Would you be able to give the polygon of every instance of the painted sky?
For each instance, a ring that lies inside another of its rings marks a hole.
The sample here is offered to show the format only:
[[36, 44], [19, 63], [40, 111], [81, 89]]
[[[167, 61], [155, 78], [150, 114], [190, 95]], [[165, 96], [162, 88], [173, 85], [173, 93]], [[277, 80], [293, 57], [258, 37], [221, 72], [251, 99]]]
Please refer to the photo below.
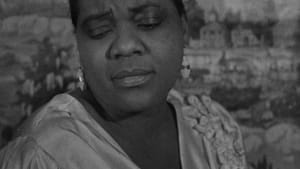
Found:
[[267, 7], [267, 3], [265, 2], [272, 1], [273, 1], [275, 9], [278, 19], [292, 19], [298, 17], [300, 13], [300, 0], [196, 0], [201, 7], [208, 9], [212, 7], [214, 4], [218, 10], [222, 5], [221, 9], [222, 8], [220, 12], [225, 11], [229, 9], [231, 9], [234, 11], [241, 11], [242, 16], [248, 16], [252, 14], [248, 14], [250, 13], [257, 14], [259, 15], [253, 15], [254, 16], [250, 19], [262, 19], [261, 16], [262, 18], [265, 13], [265, 9], [263, 8]]

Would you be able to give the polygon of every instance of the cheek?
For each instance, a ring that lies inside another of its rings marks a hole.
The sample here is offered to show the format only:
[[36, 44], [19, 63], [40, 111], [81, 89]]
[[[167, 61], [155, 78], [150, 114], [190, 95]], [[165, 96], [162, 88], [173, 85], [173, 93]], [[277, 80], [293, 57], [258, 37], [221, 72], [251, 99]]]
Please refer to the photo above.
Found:
[[153, 44], [152, 48], [156, 48], [154, 55], [155, 56], [155, 60], [160, 66], [160, 67], [164, 69], [164, 71], [179, 71], [180, 68], [183, 55], [183, 45], [184, 45], [183, 41], [183, 37], [179, 36], [180, 34], [178, 33], [179, 31], [177, 33], [177, 34], [170, 32], [165, 32], [159, 35], [157, 39], [154, 39], [152, 43], [150, 44]]
[[80, 56], [80, 61], [82, 66], [83, 66], [86, 78], [91, 82], [96, 80], [97, 79], [103, 81], [107, 76], [106, 68], [107, 66], [107, 61], [105, 55], [106, 48], [104, 45], [96, 44], [98, 43], [92, 41], [78, 40], [79, 41], [78, 46], [78, 48]]
[[100, 42], [90, 40], [84, 36], [80, 34], [77, 37], [77, 41], [80, 58], [81, 64], [86, 68], [95, 64], [97, 65], [105, 63], [105, 45], [101, 44], [98, 43]]

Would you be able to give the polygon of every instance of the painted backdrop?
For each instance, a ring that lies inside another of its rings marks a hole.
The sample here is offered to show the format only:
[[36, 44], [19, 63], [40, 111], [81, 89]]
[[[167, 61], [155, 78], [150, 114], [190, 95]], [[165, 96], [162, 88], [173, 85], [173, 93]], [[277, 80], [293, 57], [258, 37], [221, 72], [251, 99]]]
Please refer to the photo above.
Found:
[[[182, 72], [182, 76], [177, 82], [175, 88], [186, 94], [207, 94], [227, 108], [240, 125], [243, 133], [249, 167], [255, 169], [298, 169], [300, 165], [300, 50], [300, 0], [185, 0], [188, 18], [190, 37], [189, 45], [185, 50], [185, 59], [186, 69]], [[54, 95], [77, 87], [76, 72], [78, 65], [78, 56], [72, 32], [73, 30], [69, 16], [67, 0], [0, 0], [0, 130], [1, 134], [0, 145], [4, 145], [11, 139], [14, 129], [30, 114]]]

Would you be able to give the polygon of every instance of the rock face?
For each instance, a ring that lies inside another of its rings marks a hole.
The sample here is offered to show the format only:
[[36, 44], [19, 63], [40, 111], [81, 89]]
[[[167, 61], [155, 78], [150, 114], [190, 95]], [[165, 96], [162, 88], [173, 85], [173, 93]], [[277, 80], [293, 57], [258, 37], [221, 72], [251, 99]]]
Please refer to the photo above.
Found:
[[49, 33], [54, 34], [63, 34], [69, 32], [71, 32], [73, 29], [71, 22], [69, 18], [53, 18], [43, 17], [36, 15], [28, 15], [26, 16], [12, 16], [7, 18], [3, 20], [0, 28], [0, 32], [5, 33], [18, 33], [19, 35], [26, 34], [32, 34], [36, 35]]
[[256, 135], [251, 135], [249, 136], [244, 139], [244, 143], [246, 152], [257, 151], [258, 151], [258, 150], [263, 144], [263, 139]]
[[[60, 16], [68, 16], [68, 1], [66, 0], [46, 0], [48, 1], [42, 0], [0, 0], [0, 17], [7, 17], [13, 15], [20, 15], [38, 13], [38, 14], [55, 16], [59, 15]], [[56, 9], [61, 9], [59, 10]]]
[[274, 148], [278, 149], [280, 151], [284, 154], [289, 154], [294, 152], [292, 151], [300, 151], [300, 129], [296, 126], [289, 124], [280, 124], [271, 128], [266, 131], [265, 138], [267, 143], [270, 144], [274, 145]]
[[273, 166], [273, 168], [292, 169], [298, 169], [300, 165], [299, 158], [300, 160], [300, 129], [297, 125], [286, 122], [281, 122], [283, 123], [278, 123], [268, 128], [262, 129], [264, 128], [246, 128], [248, 127], [242, 129], [244, 140], [244, 144], [247, 155], [247, 160], [252, 164], [256, 166], [262, 165], [262, 159], [265, 158], [264, 164], [268, 164]]

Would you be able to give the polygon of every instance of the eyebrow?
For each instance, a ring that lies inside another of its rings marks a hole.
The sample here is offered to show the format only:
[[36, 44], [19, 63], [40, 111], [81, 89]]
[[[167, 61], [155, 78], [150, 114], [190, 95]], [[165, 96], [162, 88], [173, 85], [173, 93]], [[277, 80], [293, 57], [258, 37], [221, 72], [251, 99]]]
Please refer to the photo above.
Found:
[[130, 7], [129, 10], [130, 12], [135, 13], [139, 13], [146, 9], [147, 8], [152, 7], [161, 8], [161, 6], [157, 4], [152, 2], [148, 2], [148, 3], [133, 7]]
[[81, 25], [83, 26], [88, 24], [90, 22], [95, 20], [99, 20], [107, 18], [113, 15], [112, 10], [107, 11], [102, 13], [94, 14], [89, 15], [83, 19], [83, 21]]

